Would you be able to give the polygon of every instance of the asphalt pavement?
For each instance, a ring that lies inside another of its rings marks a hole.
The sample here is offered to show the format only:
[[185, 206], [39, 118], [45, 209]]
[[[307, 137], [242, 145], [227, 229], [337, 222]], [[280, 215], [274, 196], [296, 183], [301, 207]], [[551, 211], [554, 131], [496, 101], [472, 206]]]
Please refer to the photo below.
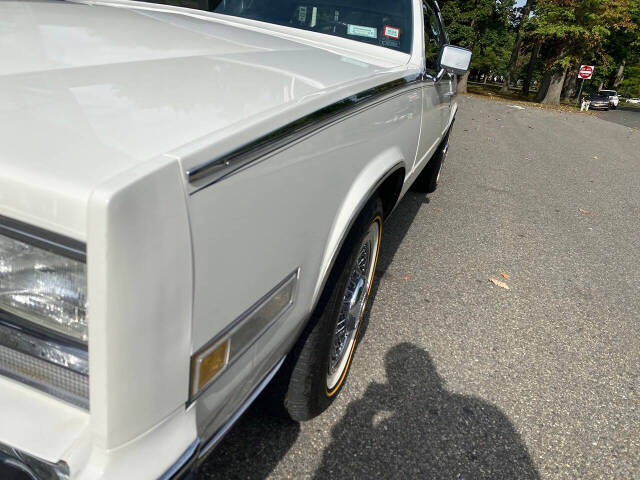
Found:
[[354, 357], [350, 377], [335, 404], [320, 417], [300, 425], [265, 415], [265, 402], [256, 402], [205, 464], [198, 480], [218, 478], [278, 479], [283, 478], [567, 479], [640, 479], [640, 131], [595, 116], [512, 105], [503, 102], [462, 97], [441, 186], [434, 195], [408, 194], [386, 225], [367, 331]]
[[619, 124], [636, 129], [640, 129], [640, 106], [625, 105], [622, 102], [616, 110], [598, 111], [596, 113], [601, 119]]

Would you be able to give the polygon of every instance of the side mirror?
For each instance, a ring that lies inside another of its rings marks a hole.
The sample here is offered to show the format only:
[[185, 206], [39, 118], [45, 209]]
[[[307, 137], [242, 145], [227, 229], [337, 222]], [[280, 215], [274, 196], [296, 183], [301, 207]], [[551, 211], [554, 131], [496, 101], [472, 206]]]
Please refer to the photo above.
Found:
[[469, 70], [472, 54], [470, 50], [460, 47], [452, 45], [445, 45], [443, 46], [440, 58], [440, 64], [441, 68], [453, 73], [462, 75]]

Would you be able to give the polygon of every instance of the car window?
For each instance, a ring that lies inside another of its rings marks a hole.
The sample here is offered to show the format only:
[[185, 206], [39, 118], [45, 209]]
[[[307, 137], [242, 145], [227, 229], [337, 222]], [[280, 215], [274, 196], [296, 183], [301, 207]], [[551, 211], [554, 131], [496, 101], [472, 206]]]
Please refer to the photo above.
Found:
[[423, 2], [423, 8], [425, 35], [425, 45], [426, 69], [429, 74], [434, 76], [439, 72], [438, 58], [444, 42], [444, 33], [442, 32], [437, 13], [427, 2]]
[[412, 0], [397, 0], [393, 1], [383, 0], [145, 0], [150, 2], [198, 9], [322, 33], [380, 46], [407, 53], [411, 51], [412, 27]]

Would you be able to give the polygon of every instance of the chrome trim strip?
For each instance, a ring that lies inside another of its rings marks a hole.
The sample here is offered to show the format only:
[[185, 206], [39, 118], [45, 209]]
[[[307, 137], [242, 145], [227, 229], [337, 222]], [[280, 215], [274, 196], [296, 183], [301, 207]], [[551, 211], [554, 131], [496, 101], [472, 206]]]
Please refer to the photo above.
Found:
[[11, 238], [28, 243], [36, 247], [80, 261], [86, 262], [86, 246], [83, 242], [61, 235], [0, 215], [0, 234], [4, 235]]
[[89, 375], [88, 353], [86, 350], [67, 345], [42, 338], [32, 335], [15, 326], [4, 322], [0, 319], [0, 345], [7, 347], [20, 352], [70, 370], [85, 376]]
[[[207, 391], [220, 376], [225, 371], [253, 345], [280, 319], [287, 313], [294, 304], [299, 276], [299, 268], [286, 277], [264, 296], [243, 313], [221, 332], [192, 355], [190, 379], [190, 398], [188, 403], [191, 403]], [[220, 371], [202, 387], [198, 388], [200, 377], [201, 358], [227, 340], [230, 340], [228, 355], [225, 365]]]
[[244, 167], [262, 158], [344, 119], [414, 89], [422, 88], [422, 74], [416, 74], [383, 84], [348, 97], [301, 118], [257, 139], [246, 145], [229, 152], [200, 165], [187, 170], [186, 174], [189, 182], [197, 188], [191, 195], [223, 179]]
[[182, 476], [188, 474], [197, 457], [200, 446], [200, 439], [196, 438], [191, 444], [166, 472], [157, 479], [160, 480], [180, 480]]
[[55, 464], [36, 457], [16, 448], [0, 443], [0, 464], [5, 463], [18, 466], [34, 478], [40, 480], [68, 480], [70, 476], [69, 466], [63, 461], [60, 461]]
[[211, 438], [204, 445], [198, 455], [198, 463], [199, 465], [211, 451], [212, 449], [216, 447], [226, 434], [259, 395], [266, 387], [275, 376], [283, 364], [287, 356], [284, 356], [264, 378], [247, 398], [240, 407]]

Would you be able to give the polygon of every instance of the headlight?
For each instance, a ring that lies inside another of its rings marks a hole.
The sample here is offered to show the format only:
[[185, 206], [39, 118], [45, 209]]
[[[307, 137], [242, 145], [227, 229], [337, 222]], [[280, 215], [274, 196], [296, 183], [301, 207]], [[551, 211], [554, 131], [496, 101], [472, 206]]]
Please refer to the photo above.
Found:
[[0, 309], [26, 320], [36, 325], [83, 342], [87, 342], [87, 287], [85, 263], [23, 242], [0, 234]]
[[31, 386], [83, 408], [89, 408], [87, 321], [86, 247], [83, 243], [0, 215], [0, 374]]

